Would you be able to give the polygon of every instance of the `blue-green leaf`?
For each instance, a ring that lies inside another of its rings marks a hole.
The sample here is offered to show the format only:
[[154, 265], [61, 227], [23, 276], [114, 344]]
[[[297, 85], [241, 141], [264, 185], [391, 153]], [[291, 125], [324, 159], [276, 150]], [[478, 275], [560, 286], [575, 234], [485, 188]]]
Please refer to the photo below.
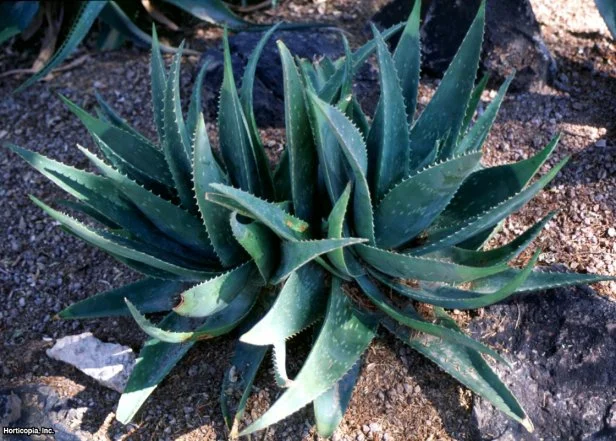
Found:
[[173, 308], [174, 312], [180, 315], [196, 318], [210, 316], [219, 312], [228, 307], [249, 283], [254, 283], [255, 266], [250, 262], [248, 262], [219, 276], [208, 280], [185, 291], [181, 295], [181, 300], [179, 304]]
[[476, 267], [460, 265], [446, 261], [412, 256], [405, 254], [400, 254], [364, 245], [359, 245], [355, 247], [361, 258], [378, 270], [393, 277], [448, 283], [463, 283], [507, 270], [507, 266], [502, 264], [486, 267]]
[[402, 94], [405, 104], [408, 124], [410, 128], [413, 122], [417, 102], [418, 88], [419, 84], [421, 59], [419, 29], [420, 21], [421, 0], [415, 0], [414, 5], [403, 32], [397, 45], [394, 55], [395, 66], [399, 77]]
[[107, 1], [91, 0], [82, 4], [75, 20], [66, 38], [59, 49], [45, 65], [35, 74], [29, 78], [16, 89], [13, 93], [18, 93], [30, 86], [40, 79], [44, 77], [53, 69], [68, 57], [72, 53], [85, 37], [102, 10], [107, 5]]
[[322, 255], [337, 249], [361, 243], [366, 241], [365, 239], [351, 238], [344, 238], [340, 239], [330, 239], [297, 241], [283, 241], [281, 248], [281, 263], [272, 279], [272, 283], [278, 283], [291, 274], [291, 273], [307, 263]]
[[[487, 399], [499, 410], [519, 422], [531, 432], [533, 429], [532, 423], [514, 396], [507, 387], [498, 377], [483, 358], [479, 352], [467, 347], [425, 334], [417, 334], [404, 327], [385, 321], [384, 325], [398, 338], [438, 365], [442, 369], [477, 394]], [[454, 321], [448, 317], [444, 311], [437, 311], [439, 318], [438, 324], [449, 327], [455, 332], [460, 331]]]
[[220, 168], [213, 154], [209, 141], [202, 114], [200, 114], [197, 123], [195, 138], [193, 166], [193, 177], [194, 193], [201, 216], [203, 220], [210, 240], [216, 254], [224, 266], [230, 267], [238, 264], [245, 256], [242, 248], [233, 237], [230, 222], [231, 211], [221, 205], [208, 201], [205, 197], [206, 192], [211, 190], [209, 186], [212, 183], [227, 183], [227, 178]]
[[309, 96], [316, 111], [323, 117], [335, 135], [352, 171], [354, 180], [354, 192], [353, 215], [355, 230], [358, 235], [367, 239], [371, 243], [375, 243], [373, 217], [371, 197], [366, 177], [368, 159], [365, 144], [362, 136], [358, 129], [352, 124], [340, 110], [326, 103], [309, 91]]
[[[149, 396], [171, 370], [183, 357], [193, 345], [194, 341], [189, 341], [179, 344], [166, 343], [156, 339], [148, 339], [138, 356], [135, 366], [129, 378], [123, 394], [120, 398], [116, 412], [116, 419], [124, 424], [129, 423]], [[160, 324], [168, 329], [180, 330], [191, 324], [193, 320], [170, 312]]]
[[300, 372], [291, 385], [266, 413], [241, 432], [240, 437], [268, 427], [300, 409], [334, 386], [355, 364], [374, 337], [376, 323], [356, 313], [350, 301], [343, 293], [340, 280], [335, 277], [332, 281], [332, 288], [326, 315], [324, 323], [309, 355]]
[[415, 169], [420, 166], [433, 150], [437, 142], [442, 142], [439, 158], [444, 159], [450, 157], [464, 119], [467, 107], [474, 85], [476, 73], [478, 68], [481, 50], [485, 17], [485, 0], [482, 0], [478, 12], [456, 55], [449, 66], [435, 94], [416, 122], [411, 131], [411, 170]]
[[142, 314], [126, 299], [127, 305], [133, 317], [141, 329], [151, 337], [169, 343], [179, 343], [198, 340], [208, 339], [228, 333], [238, 325], [248, 314], [254, 305], [258, 294], [260, 290], [260, 286], [256, 283], [249, 282], [233, 300], [231, 300], [227, 307], [207, 317], [203, 323], [193, 330], [184, 330], [178, 331], [164, 327], [164, 322], [159, 326], [153, 324]]
[[488, 306], [506, 299], [515, 293], [530, 275], [540, 253], [536, 252], [534, 256], [523, 270], [511, 277], [507, 284], [492, 292], [488, 293], [481, 293], [473, 291], [465, 290], [445, 285], [441, 286], [429, 286], [423, 283], [419, 289], [414, 289], [403, 283], [386, 278], [374, 273], [373, 275], [380, 281], [400, 294], [413, 300], [450, 309], [476, 309]]
[[127, 298], [143, 312], [148, 313], [170, 311], [177, 302], [177, 295], [185, 285], [179, 281], [174, 281], [147, 278], [115, 289], [102, 292], [79, 302], [75, 303], [61, 311], [58, 316], [64, 319], [79, 319], [131, 315], [123, 299]]
[[285, 112], [286, 142], [289, 158], [291, 193], [295, 215], [310, 222], [314, 215], [313, 210], [314, 204], [317, 162], [316, 149], [312, 135], [310, 122], [307, 111], [304, 88], [292, 56], [284, 44], [279, 40], [278, 47], [281, 58], [283, 73]]
[[253, 261], [256, 265], [261, 275], [264, 282], [268, 282], [279, 261], [279, 239], [272, 231], [263, 224], [259, 222], [241, 223], [237, 218], [237, 213], [233, 211], [230, 222], [233, 236], [236, 240], [250, 256]]
[[281, 237], [288, 240], [299, 240], [307, 238], [307, 230], [309, 226], [306, 222], [289, 214], [276, 204], [261, 199], [249, 193], [229, 186], [218, 184], [211, 184], [210, 187], [220, 193], [209, 193], [205, 195], [207, 199], [236, 211], [240, 214], [257, 220], [261, 222]]
[[377, 46], [377, 56], [379, 64], [379, 75], [381, 90], [381, 95], [367, 139], [367, 146], [369, 161], [368, 176], [374, 198], [379, 201], [389, 189], [408, 175], [409, 157], [409, 128], [407, 124], [407, 119], [404, 96], [400, 84], [394, 61], [381, 35], [373, 24], [372, 29]]
[[403, 245], [415, 237], [431, 224], [438, 215], [444, 210], [467, 177], [478, 165], [481, 158], [480, 152], [448, 160], [430, 167], [411, 176], [400, 183], [388, 192], [376, 208], [374, 217], [376, 241], [381, 248], [395, 248]]

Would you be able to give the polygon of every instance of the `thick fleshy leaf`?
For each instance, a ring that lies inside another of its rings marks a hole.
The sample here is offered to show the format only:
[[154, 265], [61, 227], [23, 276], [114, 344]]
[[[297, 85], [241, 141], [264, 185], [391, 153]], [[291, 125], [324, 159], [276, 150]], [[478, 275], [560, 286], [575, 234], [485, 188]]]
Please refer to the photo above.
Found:
[[31, 195], [30, 199], [71, 233], [92, 245], [111, 254], [138, 261], [150, 266], [182, 276], [186, 280], [202, 280], [214, 274], [212, 271], [199, 269], [191, 263], [173, 255], [162, 252], [156, 247], [105, 232], [91, 229], [75, 219], [48, 206]]
[[368, 160], [365, 143], [360, 132], [346, 117], [340, 110], [326, 103], [310, 92], [309, 96], [315, 110], [323, 116], [336, 137], [340, 146], [352, 171], [354, 179], [354, 192], [353, 215], [355, 230], [358, 235], [368, 239], [370, 243], [374, 243], [374, 227], [371, 197], [366, 177]]
[[373, 304], [390, 317], [399, 323], [420, 332], [426, 333], [450, 342], [456, 343], [463, 346], [471, 348], [482, 353], [487, 354], [506, 364], [508, 363], [496, 352], [490, 348], [464, 334], [463, 332], [455, 331], [443, 326], [423, 320], [413, 309], [407, 309], [404, 313], [391, 305], [387, 298], [368, 276], [363, 276], [355, 279], [364, 294], [370, 299]]
[[263, 361], [268, 348], [267, 346], [256, 346], [238, 341], [235, 347], [234, 353], [231, 362], [231, 366], [224, 376], [220, 401], [224, 420], [230, 432], [230, 438], [235, 439], [239, 430], [238, 426], [243, 416], [246, 404], [249, 397], [256, 374]]
[[250, 256], [252, 260], [256, 265], [261, 275], [264, 282], [268, 282], [279, 260], [279, 238], [268, 228], [259, 222], [241, 223], [237, 218], [237, 214], [232, 212], [230, 223], [233, 236], [236, 240]]
[[[345, 59], [340, 57], [334, 64], [336, 71], [330, 75], [326, 82], [318, 92], [318, 96], [323, 97], [333, 97], [336, 95], [336, 91], [341, 87], [345, 73]], [[353, 69], [353, 76], [360, 69], [376, 49], [376, 41], [372, 39], [356, 50], [352, 55]], [[395, 35], [405, 26], [401, 23], [391, 27], [383, 32], [382, 35], [385, 41], [386, 41]]]
[[[327, 237], [331, 239], [339, 239], [343, 237], [344, 229], [345, 217], [350, 196], [351, 190], [351, 185], [349, 184], [332, 209], [328, 218], [328, 233]], [[333, 265], [343, 274], [350, 275], [351, 272], [347, 266], [344, 249], [338, 249], [328, 253], [327, 256]]]
[[203, 323], [193, 330], [187, 330], [177, 331], [164, 327], [164, 323], [159, 326], [152, 323], [132, 305], [127, 298], [126, 301], [128, 307], [133, 317], [141, 329], [151, 337], [170, 343], [180, 343], [188, 341], [192, 341], [210, 339], [227, 333], [236, 327], [248, 314], [254, 305], [258, 294], [261, 288], [258, 284], [249, 282], [241, 292], [231, 301], [227, 307], [207, 317]]
[[422, 254], [442, 248], [457, 244], [476, 235], [477, 234], [492, 227], [512, 213], [518, 210], [531, 199], [552, 180], [569, 159], [569, 157], [567, 157], [555, 166], [546, 174], [531, 185], [509, 198], [495, 205], [478, 215], [465, 219], [461, 222], [452, 223], [450, 227], [444, 227], [440, 230], [428, 231], [427, 243], [413, 250], [413, 253], [418, 253]]
[[[537, 270], [532, 272], [520, 287], [516, 289], [515, 293], [525, 292], [538, 291], [567, 286], [578, 285], [586, 285], [603, 281], [611, 281], [616, 280], [616, 277], [612, 276], [592, 274], [585, 274], [566, 272], [552, 272], [541, 270]], [[516, 269], [510, 269], [505, 272], [476, 280], [471, 283], [471, 289], [481, 293], [488, 293], [500, 289], [507, 284], [510, 279], [518, 274], [522, 270]]]
[[300, 241], [283, 241], [281, 248], [281, 263], [273, 277], [271, 282], [275, 284], [279, 283], [293, 272], [307, 263], [322, 255], [337, 249], [361, 243], [366, 241], [365, 239], [353, 238], [344, 238], [340, 239], [328, 239]]
[[[100, 16], [101, 20], [114, 30], [131, 40], [136, 46], [148, 47], [152, 45], [152, 40], [149, 34], [141, 30], [114, 0], [108, 0], [106, 7], [101, 11]], [[173, 53], [177, 52], [177, 48], [172, 47], [165, 45], [158, 45], [163, 52], [169, 53]], [[184, 53], [192, 55], [200, 55], [198, 51], [186, 50]]]
[[450, 157], [464, 119], [467, 107], [474, 85], [476, 73], [478, 68], [481, 50], [485, 17], [485, 0], [483, 0], [475, 18], [454, 58], [448, 68], [435, 94], [416, 122], [411, 131], [411, 170], [421, 167], [425, 159], [429, 157], [436, 144], [442, 141], [439, 157], [443, 159]]
[[482, 293], [466, 290], [444, 285], [440, 286], [430, 286], [422, 284], [419, 289], [412, 288], [402, 282], [396, 281], [374, 274], [377, 279], [400, 294], [411, 299], [421, 302], [450, 309], [476, 309], [488, 306], [506, 299], [515, 293], [529, 276], [539, 256], [538, 251], [524, 269], [513, 276], [506, 285], [495, 291], [490, 293]]
[[482, 94], [485, 89], [490, 78], [490, 74], [484, 74], [473, 90], [466, 111], [464, 119], [461, 126], [459, 135], [458, 142], [465, 136], [470, 126], [474, 116], [480, 103]]
[[368, 318], [359, 316], [342, 290], [340, 279], [334, 278], [324, 323], [309, 355], [300, 372], [291, 385], [276, 402], [272, 405], [268, 411], [243, 431], [239, 436], [244, 436], [267, 427], [285, 418], [305, 406], [331, 388], [352, 368], [373, 339], [375, 334], [376, 323]]
[[239, 97], [248, 125], [248, 130], [254, 146], [255, 154], [260, 173], [263, 178], [264, 196], [271, 197], [274, 195], [274, 185], [268, 159], [263, 146], [254, 114], [253, 95], [254, 82], [258, 63], [262, 52], [266, 44], [274, 33], [283, 24], [279, 23], [268, 30], [259, 41], [249, 58], [243, 74], [241, 87], [239, 93]]
[[476, 153], [448, 160], [430, 167], [415, 174], [401, 182], [387, 193], [375, 210], [375, 232], [377, 244], [383, 248], [394, 248], [402, 246], [418, 235], [433, 222], [449, 203], [464, 181], [477, 167], [481, 158], [481, 153]]
[[291, 274], [284, 284], [273, 305], [264, 317], [253, 327], [239, 338], [242, 342], [256, 345], [272, 345], [290, 338], [315, 322], [324, 312], [328, 292], [326, 286], [326, 273], [316, 264], [310, 263]]
[[[513, 196], [525, 187], [539, 170], [554, 150], [560, 138], [556, 135], [544, 149], [532, 157], [522, 161], [515, 163], [483, 169], [470, 176], [462, 186], [450, 204], [428, 230], [428, 235], [438, 233], [442, 230], [453, 230], [462, 226], [464, 222], [480, 214]], [[479, 235], [470, 243], [466, 244], [463, 248], [479, 248], [491, 234], [493, 228], [483, 233], [475, 231]], [[491, 191], [487, 192], [477, 190], [490, 187]]]
[[238, 94], [235, 83], [227, 34], [225, 31], [224, 42], [224, 76], [220, 95], [218, 120], [220, 148], [227, 171], [234, 185], [257, 196], [263, 196], [266, 189], [267, 176], [262, 176], [262, 171], [257, 156], [257, 148], [252, 139], [248, 122], [245, 116]]
[[31, 196], [32, 201], [70, 232], [85, 241], [111, 254], [138, 261], [150, 266], [182, 276], [186, 280], [203, 280], [216, 273], [210, 271], [197, 269], [188, 262], [183, 261], [178, 257], [162, 253], [155, 247], [142, 243], [130, 240], [102, 231], [94, 230], [65, 214], [53, 209], [37, 199]]
[[278, 235], [287, 240], [299, 240], [307, 238], [307, 234], [308, 224], [302, 220], [295, 217], [289, 214], [276, 204], [261, 199], [249, 193], [229, 186], [218, 184], [211, 184], [210, 187], [220, 193], [207, 193], [206, 198], [211, 201], [227, 207], [243, 215], [260, 221]]
[[182, 293], [180, 303], [173, 308], [174, 312], [180, 315], [196, 318], [210, 316], [219, 312], [228, 307], [249, 283], [254, 283], [254, 279], [255, 267], [250, 261], [228, 272], [197, 285]]
[[86, 149], [79, 147], [93, 164], [122, 191], [123, 195], [130, 199], [148, 219], [162, 231], [170, 237], [189, 247], [199, 251], [212, 260], [216, 258], [208, 239], [207, 234], [199, 219], [170, 202], [155, 195], [106, 164]]
[[298, 71], [290, 52], [280, 40], [278, 46], [282, 63], [284, 90], [286, 141], [286, 147], [288, 151], [289, 159], [291, 191], [294, 210], [295, 215], [310, 222], [313, 218], [313, 213], [317, 164], [317, 155], [306, 105], [306, 98], [303, 85]]
[[276, 167], [273, 176], [275, 199], [278, 200], [285, 200], [289, 201], [292, 199], [291, 190], [291, 180], [290, 171], [288, 150], [284, 149], [281, 155], [279, 162]]
[[82, 301], [75, 303], [61, 311], [58, 316], [64, 319], [79, 319], [118, 316], [129, 316], [130, 313], [123, 299], [127, 298], [143, 312], [148, 313], [170, 311], [177, 302], [177, 295], [185, 285], [179, 281], [174, 281], [146, 278], [119, 288], [99, 293]]
[[[154, 185], [158, 183], [166, 187], [173, 187], [173, 182], [166, 161], [162, 152], [152, 144], [148, 142], [142, 137], [138, 137], [109, 123], [96, 118], [66, 98], [60, 95], [62, 100], [81, 121], [93, 137], [99, 138], [104, 144], [107, 150], [103, 152], [114, 165], [127, 163], [129, 167], [119, 168], [123, 173], [129, 175], [135, 170], [139, 172], [138, 176], [146, 178], [148, 182], [142, 182], [141, 185]], [[108, 153], [112, 153], [111, 158]]]
[[541, 220], [527, 230], [521, 235], [512, 241], [505, 245], [485, 251], [478, 251], [455, 247], [441, 249], [427, 255], [428, 258], [446, 259], [458, 264], [473, 266], [489, 266], [507, 262], [516, 257], [526, 249], [530, 244], [541, 232], [545, 226], [554, 216], [557, 212], [551, 212]]
[[[194, 341], [189, 341], [179, 344], [166, 343], [156, 339], [148, 339], [138, 356], [135, 366], [129, 378], [123, 394], [120, 398], [116, 412], [116, 419], [124, 424], [129, 423], [149, 396], [171, 370], [183, 357], [193, 345]], [[171, 313], [164, 318], [160, 325], [168, 329], [182, 330], [191, 324], [194, 320]]]
[[[487, 399], [499, 410], [519, 422], [531, 432], [533, 429], [532, 423], [514, 396], [483, 358], [479, 352], [470, 348], [446, 341], [430, 335], [414, 333], [407, 328], [385, 321], [384, 325], [398, 338], [438, 365], [442, 369], [477, 394]], [[460, 331], [453, 320], [446, 318], [443, 310], [440, 314], [439, 323], [450, 328], [455, 332]]]
[[60, 47], [46, 64], [35, 74], [29, 78], [16, 89], [13, 93], [18, 93], [46, 76], [53, 69], [68, 57], [69, 57], [85, 37], [102, 10], [106, 5], [108, 1], [92, 0], [82, 4], [70, 30], [64, 41]]
[[500, 88], [497, 95], [478, 119], [470, 130], [453, 149], [453, 154], [464, 154], [470, 152], [480, 151], [492, 127], [509, 86], [515, 76], [510, 75]]
[[364, 260], [378, 270], [393, 277], [448, 283], [462, 283], [484, 277], [501, 272], [507, 269], [505, 263], [488, 267], [476, 267], [460, 265], [446, 261], [413, 256], [405, 254], [400, 254], [364, 245], [357, 245], [355, 248]]
[[409, 133], [404, 96], [400, 84], [394, 61], [381, 35], [373, 24], [372, 29], [377, 46], [377, 55], [379, 66], [379, 78], [381, 90], [380, 98], [366, 142], [369, 160], [368, 177], [375, 200], [380, 200], [389, 189], [408, 175], [409, 157]]
[[[319, 160], [319, 172], [322, 176], [323, 181], [332, 203], [338, 200], [345, 188], [349, 180], [349, 174], [346, 170], [345, 158], [333, 130], [327, 122], [325, 114], [319, 111], [313, 102], [309, 98], [308, 106], [315, 143]], [[289, 188], [290, 186], [290, 175], [289, 177]]]
[[205, 193], [210, 190], [210, 183], [227, 183], [227, 177], [220, 168], [213, 154], [206, 130], [202, 114], [200, 114], [197, 123], [195, 138], [193, 166], [193, 174], [194, 196], [213, 248], [223, 265], [229, 267], [236, 265], [245, 257], [245, 253], [234, 238], [229, 220], [232, 212], [224, 207], [209, 201], [205, 197]]
[[233, 13], [225, 4], [222, 0], [166, 0], [167, 2], [208, 23], [218, 26], [225, 26], [235, 30], [244, 30], [251, 27], [258, 28], [264, 27], [253, 24], [242, 19]]
[[193, 156], [190, 138], [187, 132], [180, 102], [180, 65], [184, 43], [182, 43], [172, 62], [165, 90], [163, 114], [164, 130], [164, 136], [162, 145], [164, 154], [173, 178], [174, 184], [180, 198], [182, 207], [191, 212], [196, 209], [192, 185], [192, 160]]
[[417, 101], [421, 59], [419, 30], [420, 18], [421, 0], [415, 0], [414, 5], [394, 53], [394, 60], [397, 73], [399, 78], [406, 109], [408, 125], [411, 127], [413, 122]]
[[195, 132], [200, 118], [202, 118], [202, 89], [205, 75], [210, 65], [210, 59], [205, 59], [200, 69], [194, 83], [185, 124], [187, 134], [190, 140], [193, 140], [195, 136]]
[[152, 24], [152, 45], [150, 62], [151, 78], [151, 89], [154, 120], [157, 131], [159, 143], [162, 145], [164, 138], [164, 106], [165, 90], [167, 81], [167, 77], [164, 63], [161, 55], [160, 46], [155, 26]]
[[95, 96], [96, 100], [100, 107], [103, 112], [104, 116], [114, 125], [125, 131], [131, 133], [134, 137], [142, 138], [143, 142], [152, 144], [151, 142], [135, 129], [123, 118], [116, 112], [110, 104], [105, 101], [98, 91], [95, 90]]
[[331, 437], [342, 419], [350, 402], [353, 390], [359, 377], [361, 363], [359, 362], [354, 365], [352, 369], [330, 389], [315, 399], [313, 404], [317, 431], [320, 437], [327, 438]]

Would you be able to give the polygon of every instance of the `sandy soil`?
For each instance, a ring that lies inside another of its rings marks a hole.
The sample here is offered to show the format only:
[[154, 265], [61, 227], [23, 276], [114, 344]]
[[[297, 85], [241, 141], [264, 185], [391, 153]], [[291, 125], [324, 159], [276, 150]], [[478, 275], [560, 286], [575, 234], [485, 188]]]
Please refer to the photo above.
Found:
[[[138, 350], [145, 338], [131, 319], [118, 319], [65, 322], [52, 320], [54, 314], [74, 302], [138, 277], [105, 255], [64, 233], [26, 198], [29, 193], [49, 202], [65, 195], [7, 151], [0, 150], [1, 196], [0, 233], [3, 243], [0, 259], [0, 332], [3, 336], [0, 369], [0, 388], [27, 384], [47, 384], [78, 407], [89, 407], [80, 429], [90, 433], [92, 439], [124, 439], [217, 440], [226, 438], [218, 403], [220, 384], [232, 346], [230, 337], [198, 345], [149, 399], [135, 424], [125, 428], [111, 418], [119, 395], [102, 387], [69, 366], [49, 359], [44, 353], [56, 338], [89, 330], [102, 340], [124, 343]], [[560, 68], [557, 87], [538, 85], [527, 92], [506, 99], [495, 127], [486, 144], [486, 163], [493, 164], [522, 159], [540, 149], [556, 132], [564, 135], [551, 165], [568, 153], [574, 155], [569, 166], [544, 193], [507, 222], [500, 242], [522, 231], [552, 208], [561, 211], [536, 244], [543, 249], [542, 264], [559, 263], [577, 271], [616, 275], [616, 242], [612, 236], [616, 203], [616, 69], [615, 47], [591, 0], [532, 1], [548, 45]], [[14, 97], [10, 93], [23, 78], [0, 78], [0, 141], [10, 141], [80, 167], [88, 166], [74, 144], [92, 144], [85, 131], [57, 98], [59, 92], [91, 109], [95, 87], [130, 121], [147, 135], [152, 135], [147, 53], [130, 48], [110, 53], [80, 51], [75, 57], [88, 53], [87, 62], [57, 75], [51, 82], [41, 83]], [[340, 440], [469, 440], [470, 394], [452, 379], [390, 337], [379, 337], [366, 354], [365, 367], [345, 419], [335, 437]], [[377, 7], [379, 2], [307, 0], [294, 2], [281, 1], [280, 10], [255, 13], [252, 19], [262, 21], [274, 15], [297, 19], [321, 14], [357, 35]], [[266, 433], [264, 439], [280, 441], [315, 440], [312, 411], [306, 408]], [[254, 418], [278, 395], [268, 364], [257, 380], [248, 413]], [[0, 72], [32, 64], [34, 54], [4, 48], [0, 56]], [[189, 42], [199, 50], [214, 43], [220, 32], [199, 30]], [[196, 73], [195, 60], [187, 59], [181, 79], [187, 90]], [[597, 290], [616, 299], [616, 284], [598, 284]], [[424, 102], [434, 90], [435, 81], [426, 79], [421, 90]], [[266, 138], [280, 137], [280, 130], [266, 130]], [[299, 336], [297, 363], [305, 346]], [[496, 93], [492, 90], [484, 96], [486, 102]], [[272, 147], [281, 144], [272, 139]]]

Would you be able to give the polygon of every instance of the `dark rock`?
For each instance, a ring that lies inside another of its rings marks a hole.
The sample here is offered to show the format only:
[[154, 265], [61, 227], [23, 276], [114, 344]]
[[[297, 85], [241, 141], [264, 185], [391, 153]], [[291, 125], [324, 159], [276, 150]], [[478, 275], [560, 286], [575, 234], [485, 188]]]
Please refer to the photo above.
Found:
[[[53, 435], [44, 435], [35, 439], [62, 441], [84, 441], [92, 438], [92, 434], [80, 429], [87, 408], [77, 406], [76, 400], [61, 399], [51, 387], [40, 385], [31, 385], [19, 387], [5, 393], [5, 395], [17, 396], [21, 403], [21, 410], [19, 418], [13, 421], [13, 427], [31, 427], [53, 429]], [[32, 439], [24, 435], [14, 435], [10, 439], [21, 440]], [[5, 396], [0, 391], [0, 397]], [[2, 399], [0, 398], [0, 408]]]
[[11, 392], [0, 392], [0, 427], [7, 426], [12, 423], [18, 420], [21, 416], [21, 401], [18, 396]]
[[469, 327], [476, 338], [496, 329], [496, 335], [482, 340], [501, 350], [514, 365], [512, 370], [497, 366], [497, 372], [518, 398], [534, 424], [536, 430], [531, 435], [520, 425], [494, 409], [487, 401], [476, 397], [472, 408], [477, 440], [519, 441], [560, 440], [600, 441], [616, 440], [616, 321], [616, 303], [601, 297], [588, 288], [574, 288], [532, 294], [508, 303], [487, 308], [483, 318], [475, 319]]
[[[284, 31], [276, 32], [265, 46], [257, 68], [255, 77], [254, 100], [255, 115], [259, 126], [279, 126], [284, 123], [283, 88], [282, 70], [276, 40], [282, 40], [293, 55], [311, 60], [316, 57], [326, 56], [336, 58], [343, 54], [343, 44], [339, 33], [335, 31], [313, 30], [303, 31]], [[241, 76], [251, 54], [261, 37], [262, 33], [243, 32], [229, 37], [229, 41], [235, 78], [239, 89], [241, 81]], [[210, 59], [212, 63], [209, 69], [205, 83], [207, 104], [206, 108], [213, 114], [217, 113], [219, 92], [223, 77], [223, 60], [222, 47], [216, 49], [209, 49], [202, 56], [202, 60]]]
[[[556, 63], [542, 39], [539, 26], [528, 0], [487, 0], [486, 25], [481, 68], [493, 74], [493, 79], [499, 83], [515, 69], [517, 73], [516, 78], [512, 84], [511, 89], [526, 89], [535, 81], [551, 82], [556, 72]], [[448, 0], [422, 0], [422, 69], [429, 74], [440, 76], [444, 73], [458, 49], [477, 11], [480, 0], [453, 1]], [[394, 0], [373, 17], [373, 21], [383, 28], [390, 27], [409, 15], [412, 3], [408, 0]]]

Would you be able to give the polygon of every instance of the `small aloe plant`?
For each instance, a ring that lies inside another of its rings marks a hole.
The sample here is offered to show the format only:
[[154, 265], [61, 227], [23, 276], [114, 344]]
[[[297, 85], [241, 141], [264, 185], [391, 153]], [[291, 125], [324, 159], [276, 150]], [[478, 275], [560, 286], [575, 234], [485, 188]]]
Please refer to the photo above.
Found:
[[[555, 213], [549, 214], [509, 244], [489, 250], [483, 248], [507, 216], [520, 208], [552, 180], [567, 159], [530, 183], [557, 144], [557, 139], [526, 161], [490, 168], [480, 166], [481, 150], [511, 79], [507, 80], [490, 106], [472, 123], [486, 79], [474, 85], [484, 31], [484, 3], [428, 107], [415, 119], [419, 74], [419, 0], [405, 24], [382, 33], [373, 28], [375, 38], [352, 54], [346, 43], [344, 57], [313, 62], [294, 58], [282, 42], [278, 42], [283, 68], [285, 100], [286, 148], [275, 172], [271, 173], [254, 117], [252, 99], [255, 70], [260, 53], [276, 28], [265, 34], [250, 59], [237, 91], [225, 34], [224, 71], [218, 121], [219, 151], [211, 149], [201, 111], [201, 85], [207, 65], [199, 72], [186, 117], [181, 112], [179, 89], [180, 53], [166, 73], [155, 33], [151, 63], [153, 107], [159, 143], [153, 143], [126, 123], [99, 97], [99, 117], [94, 117], [65, 99], [66, 103], [88, 128], [103, 158], [79, 147], [101, 173], [95, 174], [73, 168], [11, 144], [9, 148], [78, 200], [62, 203], [97, 222], [94, 228], [33, 199], [69, 232], [98, 247], [146, 277], [138, 282], [78, 302], [59, 313], [63, 319], [131, 315], [149, 336], [118, 405], [117, 418], [126, 424], [192, 344], [237, 330], [240, 337], [222, 386], [221, 411], [233, 437], [261, 430], [313, 402], [318, 434], [329, 437], [343, 417], [359, 374], [362, 355], [381, 326], [530, 430], [533, 425], [516, 399], [483, 358], [487, 355], [506, 362], [498, 353], [465, 335], [447, 313], [447, 309], [474, 309], [492, 304], [521, 292], [613, 279], [598, 275], [533, 271], [539, 251], [522, 270], [506, 264], [525, 250]], [[276, 382], [285, 391], [266, 413], [240, 432], [242, 415], [257, 371], [271, 345]], [[371, 122], [364, 114], [352, 89], [354, 74], [375, 50], [379, 66], [381, 97]], [[292, 380], [285, 371], [286, 347], [291, 337], [312, 326], [315, 333], [312, 348], [299, 373]], [[396, 52], [391, 54], [384, 40], [404, 28]], [[417, 303], [432, 305], [433, 317], [428, 318], [415, 309]], [[156, 325], [144, 314], [168, 312]]]

